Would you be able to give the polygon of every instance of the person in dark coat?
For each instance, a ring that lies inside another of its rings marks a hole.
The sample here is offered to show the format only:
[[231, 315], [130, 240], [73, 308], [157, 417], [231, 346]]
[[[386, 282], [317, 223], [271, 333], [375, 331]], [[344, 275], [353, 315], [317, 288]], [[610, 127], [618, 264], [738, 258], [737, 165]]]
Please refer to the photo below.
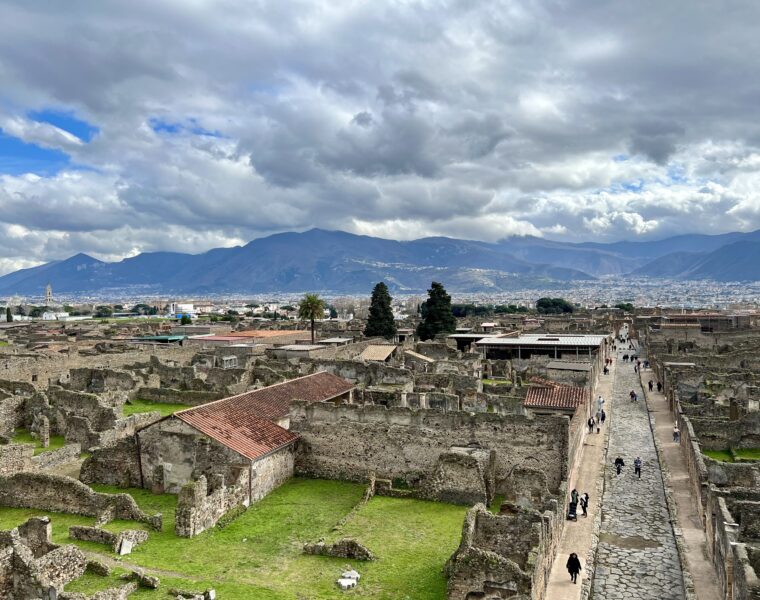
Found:
[[578, 493], [576, 489], [571, 490], [571, 502], [576, 504], [577, 505], [579, 498], [579, 497]]
[[662, 384], [659, 382], [657, 382], [657, 389], [658, 393], [661, 392], [662, 392]]
[[583, 516], [586, 517], [588, 516], [587, 512], [588, 504], [588, 499], [589, 497], [587, 493], [584, 493], [580, 498], [579, 502], [583, 512]]
[[600, 420], [601, 424], [604, 424], [606, 419], [606, 413], [602, 408], [601, 413]]
[[652, 392], [654, 387], [654, 382], [651, 380], [649, 380], [648, 385], [649, 391]]
[[581, 564], [576, 553], [571, 553], [568, 559], [566, 566], [571, 578], [571, 580], [574, 584], [577, 583], [577, 577], [581, 570]]
[[635, 475], [637, 475], [639, 479], [641, 476], [641, 470], [642, 462], [638, 455], [634, 461], [634, 465]]
[[614, 462], [614, 464], [616, 469], [617, 475], [620, 475], [622, 467], [626, 465], [621, 457], [617, 457]]

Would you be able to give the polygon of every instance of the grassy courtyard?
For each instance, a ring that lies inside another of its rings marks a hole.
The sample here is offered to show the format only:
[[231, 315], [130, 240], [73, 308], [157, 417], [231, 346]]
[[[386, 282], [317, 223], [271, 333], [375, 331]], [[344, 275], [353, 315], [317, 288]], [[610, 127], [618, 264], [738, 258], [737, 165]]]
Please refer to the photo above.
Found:
[[736, 449], [714, 450], [703, 450], [702, 453], [712, 459], [724, 462], [735, 462], [738, 460], [760, 461], [760, 449], [752, 448], [754, 449]]
[[173, 403], [160, 403], [139, 399], [129, 400], [129, 403], [123, 405], [123, 415], [126, 417], [134, 414], [151, 412], [156, 411], [160, 412], [162, 416], [168, 416], [179, 410], [189, 407], [185, 405]]
[[40, 440], [33, 437], [30, 432], [22, 428], [20, 428], [15, 430], [12, 440], [13, 443], [34, 445], [34, 454], [37, 455], [44, 452], [56, 450], [64, 446], [66, 442], [64, 436], [54, 435], [49, 436], [49, 445], [47, 448], [43, 448], [40, 442]]
[[[141, 590], [134, 598], [164, 598], [168, 587], [199, 589], [215, 587], [222, 600], [304, 600], [335, 598], [338, 591], [335, 582], [343, 567], [350, 564], [363, 575], [359, 587], [348, 594], [358, 598], [431, 600], [445, 597], [445, 583], [441, 568], [459, 543], [465, 507], [422, 501], [377, 497], [350, 515], [345, 523], [338, 525], [361, 499], [363, 486], [335, 481], [292, 479], [223, 529], [215, 528], [189, 540], [177, 537], [173, 531], [175, 496], [154, 494], [144, 490], [129, 490], [145, 511], [164, 513], [164, 532], [151, 532], [150, 540], [122, 559], [120, 564], [141, 566], [161, 577], [162, 585], [158, 591]], [[330, 541], [345, 536], [355, 537], [375, 553], [377, 560], [370, 563], [303, 555], [300, 550], [304, 542], [323, 539]], [[92, 524], [92, 518], [52, 514], [55, 543], [72, 543], [67, 534], [70, 524]], [[117, 572], [109, 578], [86, 575], [66, 589], [90, 593], [117, 584]], [[45, 513], [23, 509], [0, 509], [0, 529], [9, 529], [31, 516]], [[81, 548], [119, 559], [104, 546], [93, 543], [76, 542]], [[141, 526], [128, 522], [113, 522], [106, 527], [113, 531]], [[116, 488], [93, 486], [100, 491], [119, 492]]]

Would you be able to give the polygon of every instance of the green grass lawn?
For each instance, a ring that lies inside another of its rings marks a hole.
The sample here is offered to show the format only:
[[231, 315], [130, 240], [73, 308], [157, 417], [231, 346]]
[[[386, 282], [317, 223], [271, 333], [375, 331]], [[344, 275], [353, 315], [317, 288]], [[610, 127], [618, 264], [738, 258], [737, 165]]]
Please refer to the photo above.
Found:
[[8, 346], [9, 344], [9, 342], [7, 341], [0, 340], [0, 347]]
[[510, 386], [512, 385], [512, 381], [511, 380], [501, 379], [483, 379], [482, 382], [486, 385], [506, 385]]
[[736, 458], [748, 460], [760, 460], [760, 449], [754, 448], [752, 449], [734, 449], [733, 452]]
[[49, 441], [49, 445], [47, 448], [43, 448], [39, 440], [32, 437], [31, 433], [22, 428], [16, 429], [12, 440], [13, 443], [24, 444], [29, 444], [35, 446], [34, 454], [37, 455], [41, 453], [58, 449], [65, 445], [65, 439], [63, 436], [51, 435]]
[[168, 416], [179, 410], [188, 408], [188, 405], [165, 403], [157, 403], [146, 400], [136, 399], [131, 401], [123, 406], [123, 415], [126, 417], [138, 413], [143, 413], [156, 411], [160, 412], [162, 416]]
[[729, 450], [702, 450], [702, 453], [712, 459], [724, 462], [734, 462], [734, 458]]
[[[152, 532], [149, 540], [122, 561], [155, 570], [163, 583], [158, 591], [141, 590], [130, 598], [165, 598], [169, 586], [202, 590], [213, 586], [223, 600], [314, 600], [340, 597], [335, 582], [342, 568], [350, 564], [363, 575], [359, 586], [349, 594], [358, 598], [436, 600], [445, 597], [445, 583], [442, 566], [458, 545], [466, 507], [413, 500], [376, 497], [356, 511], [339, 530], [334, 527], [360, 500], [364, 486], [336, 481], [293, 479], [253, 506], [224, 529], [214, 528], [192, 539], [177, 538], [173, 530], [176, 497], [169, 495], [154, 495], [145, 490], [128, 490], [148, 513], [163, 512], [164, 532]], [[303, 543], [324, 538], [328, 541], [344, 536], [355, 537], [373, 551], [378, 559], [371, 563], [304, 555], [301, 551]], [[54, 514], [53, 519], [53, 538], [56, 543], [72, 543], [67, 534], [70, 524], [93, 524], [94, 518]], [[118, 584], [115, 574], [108, 578], [88, 575], [67, 586], [67, 590], [90, 593]], [[0, 529], [8, 529], [41, 512], [23, 509], [0, 509]], [[75, 542], [82, 548], [117, 557], [102, 545], [84, 542]], [[112, 531], [143, 526], [119, 521], [106, 526]], [[92, 486], [99, 491], [118, 492], [122, 490], [105, 486]]]

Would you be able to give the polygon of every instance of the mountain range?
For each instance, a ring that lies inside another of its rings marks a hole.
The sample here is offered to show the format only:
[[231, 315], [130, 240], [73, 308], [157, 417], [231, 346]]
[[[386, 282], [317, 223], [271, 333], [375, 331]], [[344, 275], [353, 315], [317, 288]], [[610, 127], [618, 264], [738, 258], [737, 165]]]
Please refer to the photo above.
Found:
[[214, 249], [198, 255], [168, 252], [143, 253], [111, 264], [83, 254], [0, 276], [0, 295], [41, 295], [49, 282], [56, 293], [69, 294], [87, 293], [204, 294], [262, 293], [314, 291], [342, 294], [366, 294], [376, 282], [384, 280], [393, 292], [422, 293], [433, 279], [444, 282], [449, 292], [497, 292], [529, 287], [560, 288], [570, 282], [625, 275], [685, 279], [711, 279], [717, 281], [760, 281], [760, 231], [717, 235], [682, 235], [651, 242], [581, 243], [558, 242], [530, 236], [512, 237], [493, 243], [438, 237], [399, 241], [314, 229], [301, 233], [282, 233], [254, 240], [243, 246]]

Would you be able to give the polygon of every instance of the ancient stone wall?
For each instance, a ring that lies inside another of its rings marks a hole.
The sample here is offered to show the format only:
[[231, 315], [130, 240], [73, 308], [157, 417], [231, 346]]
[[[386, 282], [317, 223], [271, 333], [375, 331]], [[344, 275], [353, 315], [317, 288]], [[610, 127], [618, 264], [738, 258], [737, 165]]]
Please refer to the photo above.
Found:
[[290, 445], [258, 460], [252, 464], [251, 473], [250, 501], [255, 502], [263, 498], [293, 476], [294, 470], [294, 446]]
[[241, 465], [251, 463], [238, 454], [176, 418], [169, 418], [158, 422], [140, 431], [138, 435], [143, 488], [178, 494], [185, 484], [197, 480], [203, 475], [210, 481], [214, 475], [220, 474], [228, 481], [235, 481]]
[[516, 597], [537, 600], [543, 599], [549, 574], [555, 555], [561, 532], [564, 515], [559, 512], [559, 502], [551, 499], [543, 512], [511, 506], [497, 516], [491, 513], [480, 503], [468, 511], [464, 523], [461, 544], [446, 564], [445, 571], [448, 579], [447, 600], [470, 600], [474, 598], [505, 598]]
[[0, 477], [0, 506], [16, 508], [28, 508], [98, 517], [108, 512], [112, 519], [130, 520], [147, 523], [160, 529], [160, 518], [150, 517], [141, 510], [130, 495], [124, 494], [105, 494], [96, 492], [83, 483], [69, 477], [39, 473], [28, 473], [24, 472]]
[[226, 397], [222, 392], [210, 391], [182, 390], [166, 388], [160, 388], [140, 387], [135, 394], [135, 398], [153, 402], [173, 404], [180, 404], [190, 406], [196, 406]]
[[86, 484], [97, 483], [122, 487], [141, 487], [140, 466], [135, 436], [129, 436], [117, 441], [114, 445], [94, 448], [89, 456], [82, 465], [80, 472], [80, 480]]
[[32, 464], [35, 469], [42, 471], [53, 471], [63, 465], [71, 463], [79, 459], [81, 452], [81, 445], [76, 443], [71, 443], [63, 446], [55, 450], [49, 450], [41, 453], [33, 457]]
[[25, 397], [18, 395], [13, 395], [5, 397], [0, 397], [0, 436], [11, 437], [15, 429], [22, 426], [24, 422], [24, 407]]
[[365, 481], [370, 472], [375, 472], [378, 478], [403, 481], [414, 488], [434, 473], [440, 455], [454, 446], [477, 447], [495, 451], [495, 493], [507, 493], [509, 473], [516, 465], [527, 465], [545, 471], [549, 490], [557, 490], [567, 476], [569, 435], [567, 418], [551, 416], [526, 417], [517, 415], [473, 414], [460, 412], [446, 413], [435, 411], [367, 406], [294, 403], [290, 428], [302, 436], [296, 456], [295, 473], [324, 478]]
[[28, 444], [9, 444], [7, 445], [0, 445], [0, 475], [8, 475], [25, 471], [31, 470], [33, 467], [32, 459], [34, 451], [33, 446]]
[[179, 494], [175, 517], [175, 530], [177, 535], [181, 537], [193, 537], [213, 526], [229, 511], [241, 506], [248, 506], [248, 470], [243, 470], [236, 481], [232, 485], [226, 486], [223, 476], [215, 476], [213, 481], [214, 489], [210, 491], [206, 479], [203, 475], [196, 481], [185, 484]]

